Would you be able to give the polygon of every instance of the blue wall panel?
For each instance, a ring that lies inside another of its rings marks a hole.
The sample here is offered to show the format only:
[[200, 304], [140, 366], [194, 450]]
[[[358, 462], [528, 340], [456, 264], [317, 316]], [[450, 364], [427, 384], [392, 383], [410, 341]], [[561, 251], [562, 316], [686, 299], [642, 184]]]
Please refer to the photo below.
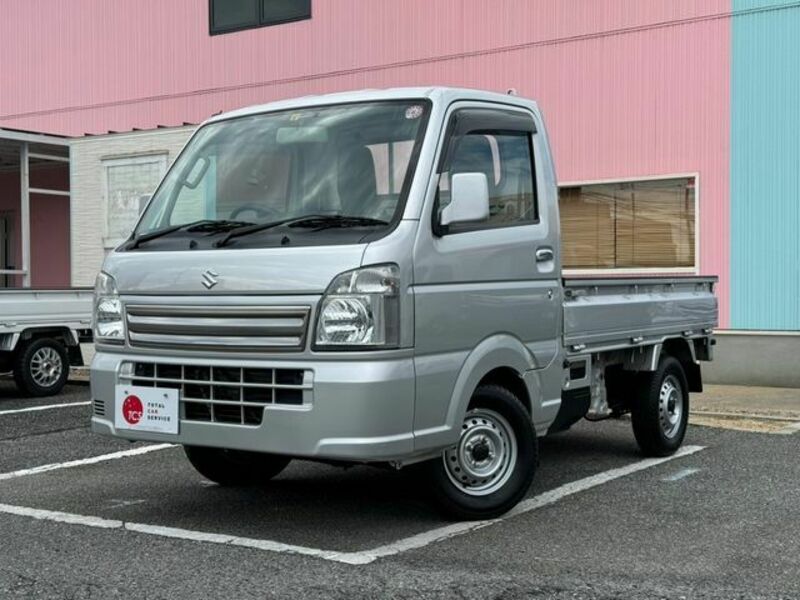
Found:
[[731, 123], [731, 327], [735, 329], [800, 330], [800, 3], [776, 0], [734, 0], [732, 26]]

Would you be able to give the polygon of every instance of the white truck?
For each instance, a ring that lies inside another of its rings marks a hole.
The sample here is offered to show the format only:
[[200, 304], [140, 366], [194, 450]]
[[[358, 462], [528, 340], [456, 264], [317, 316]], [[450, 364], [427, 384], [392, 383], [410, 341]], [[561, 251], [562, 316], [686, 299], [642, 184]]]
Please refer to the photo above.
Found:
[[82, 366], [83, 362], [80, 342], [91, 342], [91, 325], [93, 294], [91, 289], [37, 290], [33, 289], [0, 289], [0, 373], [12, 372], [19, 391], [26, 396], [47, 396], [59, 393], [68, 379], [70, 366]]
[[418, 467], [438, 503], [451, 516], [468, 519], [494, 517], [513, 507], [526, 494], [537, 467], [537, 438], [566, 429], [583, 417], [598, 419], [631, 413], [635, 438], [644, 453], [663, 456], [678, 449], [686, 432], [690, 392], [702, 390], [699, 361], [711, 359], [717, 311], [713, 277], [573, 279], [562, 277], [557, 182], [541, 113], [534, 102], [507, 95], [447, 88], [414, 88], [307, 97], [215, 116], [198, 129], [161, 183], [128, 241], [107, 257], [96, 286], [94, 333], [97, 351], [92, 365], [93, 431], [116, 437], [182, 444], [193, 466], [208, 479], [231, 486], [266, 482], [295, 458], [341, 463], [356, 462]]

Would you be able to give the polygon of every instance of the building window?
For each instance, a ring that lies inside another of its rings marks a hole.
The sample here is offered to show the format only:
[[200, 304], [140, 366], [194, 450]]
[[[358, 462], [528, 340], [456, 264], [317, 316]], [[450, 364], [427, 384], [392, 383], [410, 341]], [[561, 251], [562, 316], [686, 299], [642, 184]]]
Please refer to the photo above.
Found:
[[564, 269], [661, 269], [692, 268], [696, 266], [695, 230], [696, 188], [693, 176], [667, 179], [619, 182], [584, 185], [566, 185], [560, 189], [560, 212], [562, 236], [562, 258]]
[[102, 160], [104, 181], [104, 200], [106, 211], [106, 233], [104, 244], [107, 249], [115, 247], [130, 235], [147, 200], [158, 185], [167, 167], [167, 153]]
[[311, 18], [311, 0], [210, 0], [209, 16], [210, 26], [210, 33], [213, 35], [307, 19]]

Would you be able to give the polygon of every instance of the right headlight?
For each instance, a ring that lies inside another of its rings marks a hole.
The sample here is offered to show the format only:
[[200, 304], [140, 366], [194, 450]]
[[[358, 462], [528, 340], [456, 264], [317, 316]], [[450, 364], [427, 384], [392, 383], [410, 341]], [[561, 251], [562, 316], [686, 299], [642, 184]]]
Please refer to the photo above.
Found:
[[105, 342], [122, 343], [124, 339], [124, 331], [121, 304], [115, 281], [110, 275], [100, 271], [96, 279], [94, 299], [93, 328], [94, 337], [96, 341]]
[[334, 278], [319, 305], [316, 329], [315, 346], [320, 349], [367, 348], [391, 348], [399, 345], [399, 267], [392, 264], [365, 267], [343, 273]]

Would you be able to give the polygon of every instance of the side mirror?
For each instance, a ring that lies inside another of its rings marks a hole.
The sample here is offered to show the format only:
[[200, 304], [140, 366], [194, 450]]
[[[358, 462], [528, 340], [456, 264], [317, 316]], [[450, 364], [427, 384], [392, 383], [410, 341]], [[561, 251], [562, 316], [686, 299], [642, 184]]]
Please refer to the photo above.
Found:
[[451, 202], [441, 210], [440, 223], [443, 227], [451, 224], [482, 221], [488, 218], [490, 213], [488, 183], [486, 174], [474, 172], [475, 173], [456, 173], [451, 178]]

